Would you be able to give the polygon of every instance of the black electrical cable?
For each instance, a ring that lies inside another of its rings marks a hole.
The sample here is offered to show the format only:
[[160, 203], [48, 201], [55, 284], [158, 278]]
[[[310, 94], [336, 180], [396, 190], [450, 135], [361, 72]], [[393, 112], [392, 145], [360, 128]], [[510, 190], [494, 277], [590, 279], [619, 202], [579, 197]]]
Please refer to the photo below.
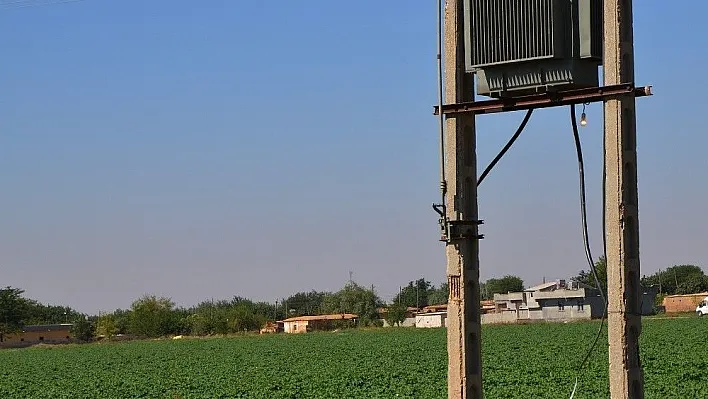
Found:
[[[573, 399], [576, 391], [580, 375], [589, 358], [594, 350], [601, 335], [605, 320], [607, 304], [607, 300], [602, 288], [591, 253], [588, 234], [586, 204], [584, 166], [581, 142], [579, 136], [575, 112], [575, 105], [570, 105], [571, 121], [578, 162], [578, 168], [580, 184], [580, 193], [581, 219], [583, 231], [583, 239], [585, 248], [586, 258], [593, 275], [598, 290], [603, 302], [603, 310], [600, 325], [593, 341], [577, 370], [577, 374], [575, 380], [575, 384], [570, 399]], [[607, 250], [606, 241], [606, 225], [605, 202], [604, 198], [605, 190], [606, 174], [604, 170], [604, 160], [603, 163], [603, 246], [603, 251], [606, 259]], [[603, 139], [603, 150], [605, 145], [604, 137]]]
[[581, 216], [581, 220], [583, 232], [583, 236], [586, 258], [591, 269], [596, 283], [603, 301], [606, 299], [600, 284], [593, 259], [589, 242], [587, 221], [586, 202], [586, 195], [584, 171], [584, 165], [582, 149], [577, 126], [575, 112], [575, 105], [571, 105], [571, 120], [578, 162], [578, 169], [580, 181], [580, 194]]
[[529, 120], [534, 109], [529, 109], [526, 114], [524, 118], [518, 128], [514, 134], [507, 143], [493, 160], [487, 167], [480, 176], [477, 183], [478, 187], [486, 177], [505, 154], [511, 147], [523, 131]]
[[[607, 240], [606, 228], [607, 224], [606, 219], [606, 184], [607, 180], [606, 167], [606, 139], [603, 133], [602, 145], [603, 153], [602, 176], [602, 232], [603, 250], [603, 254], [606, 265], [607, 265]], [[607, 274], [607, 266], [606, 267], [606, 276]]]
[[444, 96], [443, 67], [442, 62], [443, 34], [443, 5], [442, 0], [438, 0], [437, 5], [437, 66], [438, 94], [439, 126], [440, 164], [440, 168], [441, 210], [441, 217], [446, 218], [445, 212], [447, 187], [445, 167], [445, 122], [444, 115], [442, 111]]

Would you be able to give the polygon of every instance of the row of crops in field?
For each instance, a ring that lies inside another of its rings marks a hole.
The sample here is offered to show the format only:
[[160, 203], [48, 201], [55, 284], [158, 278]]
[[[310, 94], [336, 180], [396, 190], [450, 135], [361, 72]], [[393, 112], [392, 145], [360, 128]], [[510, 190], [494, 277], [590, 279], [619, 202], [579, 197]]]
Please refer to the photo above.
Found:
[[[147, 341], [113, 344], [99, 344], [0, 351], [0, 399], [83, 398], [385, 398], [446, 398], [446, 331], [442, 329], [391, 328], [366, 331], [349, 330], [340, 332], [166, 341]], [[598, 326], [597, 321], [592, 323], [485, 326], [483, 336], [485, 398], [568, 398], [575, 378], [575, 370]], [[708, 354], [703, 343], [708, 333], [708, 320], [688, 318], [672, 320], [644, 320], [641, 359], [645, 369], [646, 399], [708, 398]], [[606, 334], [582, 374], [576, 398], [609, 398]]]

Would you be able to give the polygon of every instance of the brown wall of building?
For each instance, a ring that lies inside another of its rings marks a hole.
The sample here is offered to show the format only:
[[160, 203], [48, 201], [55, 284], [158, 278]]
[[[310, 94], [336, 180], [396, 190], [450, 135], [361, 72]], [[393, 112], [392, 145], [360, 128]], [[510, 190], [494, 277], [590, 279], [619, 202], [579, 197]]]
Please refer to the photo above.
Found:
[[663, 305], [666, 313], [675, 313], [694, 312], [699, 303], [707, 296], [705, 292], [701, 294], [681, 296], [669, 296], [665, 297], [663, 301]]
[[7, 346], [27, 344], [46, 343], [66, 343], [71, 341], [71, 336], [68, 330], [60, 330], [58, 331], [39, 331], [23, 332], [23, 333], [5, 337], [3, 344]]
[[319, 320], [306, 320], [288, 321], [284, 322], [284, 332], [289, 333], [304, 333], [308, 331], [323, 331], [335, 329], [337, 326], [341, 326], [341, 323], [353, 325], [354, 321], [350, 320]]
[[296, 321], [284, 322], [284, 331], [287, 333], [303, 333], [307, 332], [307, 327], [309, 322], [305, 320], [300, 320]]
[[322, 330], [328, 330], [333, 328], [333, 321], [329, 320], [311, 320], [308, 325], [310, 329], [314, 331], [317, 330], [321, 331]]

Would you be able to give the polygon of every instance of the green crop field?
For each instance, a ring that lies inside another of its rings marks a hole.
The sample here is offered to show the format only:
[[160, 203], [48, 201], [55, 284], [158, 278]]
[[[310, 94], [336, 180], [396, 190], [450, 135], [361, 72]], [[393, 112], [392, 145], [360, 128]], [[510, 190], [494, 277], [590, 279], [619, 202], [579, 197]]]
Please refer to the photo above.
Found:
[[[444, 329], [394, 329], [225, 338], [173, 340], [35, 348], [0, 351], [0, 399], [115, 398], [446, 398], [446, 357]], [[599, 324], [593, 323], [484, 326], [483, 335], [485, 398], [500, 398], [569, 398], [574, 380], [574, 372]], [[641, 360], [645, 368], [646, 399], [667, 399], [708, 398], [708, 353], [704, 343], [708, 333], [708, 320], [695, 318], [674, 319], [644, 319]], [[600, 343], [582, 377], [576, 398], [609, 398], [606, 333], [602, 335]]]

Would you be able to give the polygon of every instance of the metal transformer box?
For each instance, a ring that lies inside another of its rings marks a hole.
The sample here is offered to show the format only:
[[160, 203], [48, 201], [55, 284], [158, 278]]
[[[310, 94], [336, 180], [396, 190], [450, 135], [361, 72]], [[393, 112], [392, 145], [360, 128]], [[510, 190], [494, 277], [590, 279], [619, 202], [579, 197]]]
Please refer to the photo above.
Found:
[[603, 0], [464, 0], [465, 58], [467, 71], [477, 73], [477, 94], [495, 98], [514, 97], [549, 91], [595, 87], [599, 86], [598, 67], [602, 64], [603, 34]]

